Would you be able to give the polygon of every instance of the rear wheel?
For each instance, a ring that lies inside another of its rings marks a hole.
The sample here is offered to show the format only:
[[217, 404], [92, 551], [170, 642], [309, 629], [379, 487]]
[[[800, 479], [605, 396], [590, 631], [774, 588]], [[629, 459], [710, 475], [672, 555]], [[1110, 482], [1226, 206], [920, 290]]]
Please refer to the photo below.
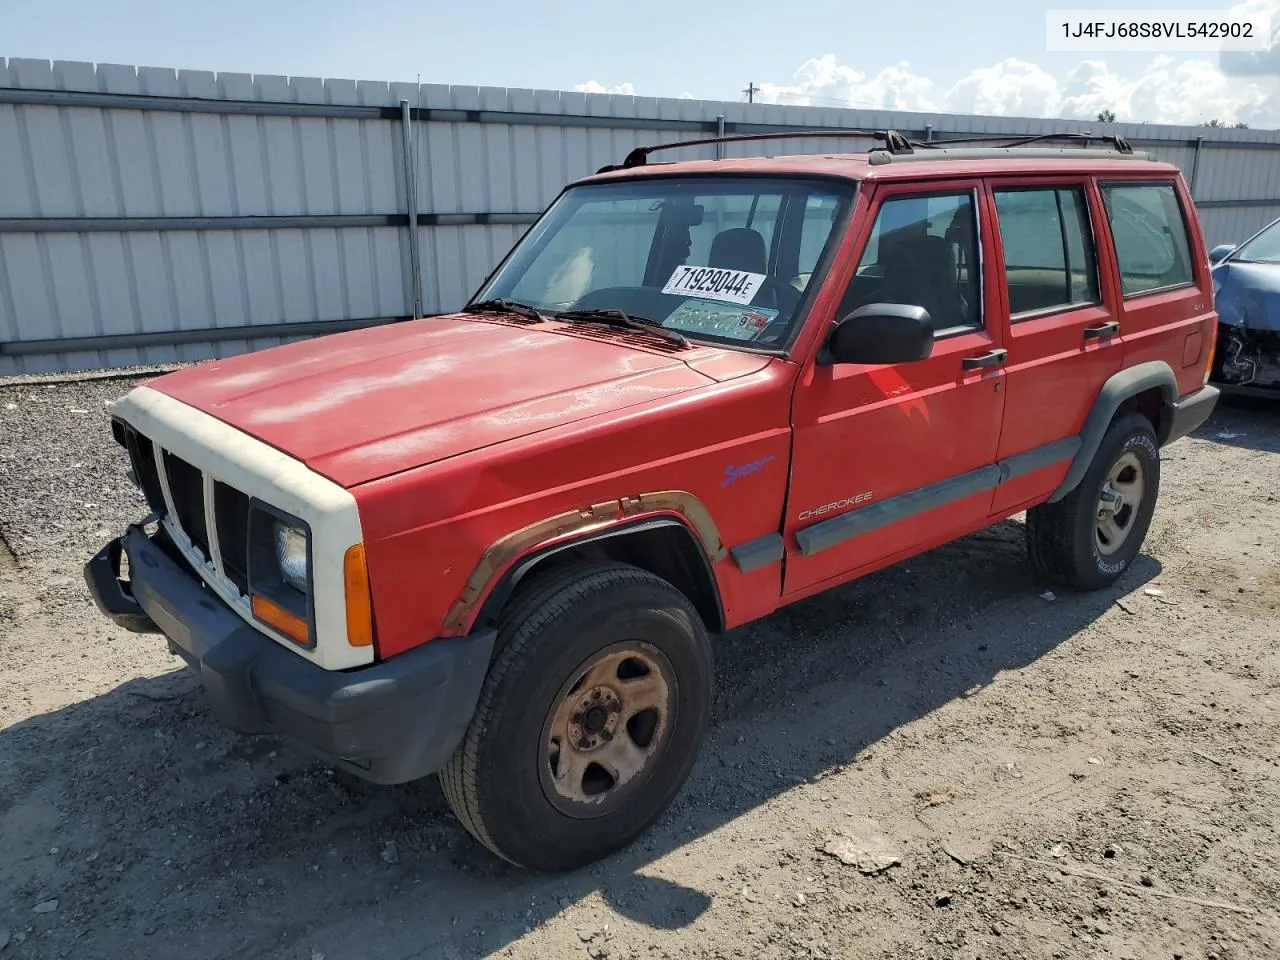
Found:
[[1156, 437], [1149, 421], [1138, 413], [1120, 415], [1108, 429], [1082, 482], [1060, 502], [1038, 505], [1027, 512], [1026, 532], [1029, 554], [1036, 567], [1055, 582], [1086, 589], [1097, 589], [1115, 582], [1128, 568], [1137, 554], [1149, 528], [1158, 495], [1160, 463]]
[[713, 690], [710, 645], [705, 629], [689, 601], [668, 582], [637, 568], [609, 563], [560, 570], [520, 591], [499, 623], [499, 652], [490, 668], [473, 721], [441, 778], [447, 800], [466, 829], [493, 852], [518, 865], [541, 870], [563, 870], [589, 863], [628, 844], [655, 820], [676, 796], [690, 772], [707, 722]]

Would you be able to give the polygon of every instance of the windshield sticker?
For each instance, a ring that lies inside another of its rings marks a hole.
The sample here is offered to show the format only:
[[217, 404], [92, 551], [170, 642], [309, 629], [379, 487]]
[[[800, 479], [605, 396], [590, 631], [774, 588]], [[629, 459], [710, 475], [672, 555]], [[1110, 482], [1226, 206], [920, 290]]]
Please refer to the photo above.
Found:
[[676, 268], [661, 291], [667, 294], [685, 294], [712, 300], [748, 305], [765, 279], [765, 275], [730, 269], [714, 268], [699, 266], [681, 265]]
[[759, 307], [746, 307], [689, 298], [676, 308], [663, 322], [663, 326], [690, 332], [744, 341], [754, 340], [780, 312], [776, 309]]

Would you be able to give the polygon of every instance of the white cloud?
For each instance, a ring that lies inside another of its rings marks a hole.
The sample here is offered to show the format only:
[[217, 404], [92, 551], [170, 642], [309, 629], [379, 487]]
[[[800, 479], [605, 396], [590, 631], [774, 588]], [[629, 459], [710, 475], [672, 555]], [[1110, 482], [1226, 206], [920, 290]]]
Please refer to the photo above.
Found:
[[[1154, 56], [1141, 70], [1119, 73], [1100, 59], [1085, 59], [1059, 77], [1032, 62], [1017, 57], [974, 69], [947, 89], [939, 89], [935, 81], [902, 62], [872, 74], [842, 63], [831, 52], [804, 62], [788, 83], [760, 82], [756, 102], [801, 105], [1094, 120], [1101, 111], [1112, 110], [1120, 122], [1198, 124], [1215, 118], [1226, 123], [1243, 122], [1254, 128], [1280, 128], [1280, 0], [1243, 0], [1231, 8], [1232, 13], [1266, 13], [1271, 16], [1273, 46], [1268, 52]], [[576, 91], [636, 95], [633, 83], [606, 87], [594, 81], [574, 86]]]
[[[1014, 58], [971, 71], [943, 93], [935, 93], [935, 83], [903, 63], [871, 75], [840, 63], [829, 54], [804, 62], [789, 84], [761, 83], [757, 101], [770, 103], [1033, 117], [1092, 119], [1102, 110], [1112, 110], [1120, 121], [1193, 124], [1217, 117], [1225, 122], [1245, 121], [1251, 126], [1280, 127], [1280, 97], [1275, 69], [1267, 77], [1257, 65], [1230, 68], [1242, 75], [1232, 76], [1212, 60], [1155, 56], [1140, 73], [1128, 76], [1114, 72], [1101, 60], [1084, 60], [1062, 77], [1056, 77], [1034, 63]], [[1277, 9], [1276, 22], [1280, 22], [1280, 0], [1266, 0]]]
[[932, 81], [911, 71], [909, 64], [904, 62], [882, 70], [872, 77], [857, 69], [839, 64], [832, 53], [808, 61], [797, 70], [790, 84], [761, 83], [759, 87], [758, 101], [798, 105], [838, 105], [882, 109], [930, 111], [940, 108], [934, 97]]
[[993, 66], [973, 70], [947, 92], [945, 101], [948, 111], [973, 114], [1045, 117], [1058, 115], [1061, 101], [1058, 81], [1035, 64], [1009, 57]]
[[1248, 83], [1226, 76], [1217, 64], [1204, 60], [1175, 61], [1172, 57], [1163, 56], [1156, 58], [1130, 89], [1127, 112], [1135, 119], [1148, 118], [1162, 122], [1194, 123], [1213, 118], [1231, 122], [1242, 121], [1254, 126], [1280, 127], [1280, 102], [1273, 93], [1269, 95], [1258, 83]]
[[1234, 76], [1267, 75], [1275, 75], [1280, 72], [1280, 3], [1275, 0], [1245, 0], [1230, 8], [1232, 13], [1260, 13], [1269, 14], [1271, 19], [1271, 49], [1264, 52], [1224, 52], [1221, 56], [1222, 69], [1226, 74]]
[[594, 80], [581, 84], [577, 84], [572, 88], [576, 92], [580, 92], [596, 94], [612, 94], [628, 96], [635, 96], [635, 88], [632, 83], [627, 82], [607, 87]]

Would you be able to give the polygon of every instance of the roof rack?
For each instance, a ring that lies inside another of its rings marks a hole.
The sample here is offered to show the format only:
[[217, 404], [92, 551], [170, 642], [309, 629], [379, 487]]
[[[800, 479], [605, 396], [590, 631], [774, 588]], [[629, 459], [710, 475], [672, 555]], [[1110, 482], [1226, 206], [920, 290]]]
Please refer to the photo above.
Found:
[[634, 148], [621, 163], [603, 166], [596, 173], [604, 173], [647, 165], [649, 156], [655, 152], [689, 147], [757, 141], [811, 138], [828, 139], [850, 137], [881, 141], [883, 145], [872, 150], [872, 162], [884, 163], [899, 159], [974, 158], [974, 152], [965, 152], [969, 146], [979, 144], [1001, 150], [1064, 141], [1087, 148], [1090, 143], [1108, 144], [1115, 153], [1144, 159], [1147, 154], [1135, 154], [1127, 140], [1117, 135], [1081, 133], [1017, 134], [988, 134], [968, 135], [944, 139], [914, 140], [896, 130], [842, 129], [807, 129], [759, 134], [733, 135], [671, 142]]
[[1089, 133], [1050, 133], [1029, 135], [1011, 134], [989, 134], [969, 135], [941, 140], [931, 140], [923, 145], [932, 148], [947, 148], [961, 144], [977, 143], [988, 144], [1003, 141], [1005, 147], [1016, 147], [1049, 141], [1067, 141], [1081, 144], [1087, 147], [1088, 143], [1108, 143], [1117, 153], [1132, 154], [1133, 150], [1128, 141], [1118, 135], [1106, 134], [1096, 135]]
[[629, 152], [621, 164], [609, 164], [596, 171], [601, 173], [647, 165], [649, 154], [665, 150], [714, 144], [770, 140], [808, 138], [839, 138], [846, 137], [869, 138], [884, 142], [883, 149], [892, 154], [910, 154], [914, 146], [922, 144], [914, 144], [896, 130], [844, 129], [816, 129], [717, 137], [672, 142], [636, 148]]

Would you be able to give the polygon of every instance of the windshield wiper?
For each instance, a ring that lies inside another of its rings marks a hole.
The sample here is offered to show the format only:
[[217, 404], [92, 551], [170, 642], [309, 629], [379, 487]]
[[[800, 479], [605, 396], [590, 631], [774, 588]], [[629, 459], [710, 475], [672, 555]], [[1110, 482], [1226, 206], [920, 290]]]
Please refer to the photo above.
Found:
[[662, 327], [658, 321], [626, 313], [620, 310], [600, 308], [564, 311], [553, 315], [555, 319], [573, 322], [596, 322], [620, 328], [637, 330], [653, 334], [678, 345], [686, 345], [688, 341], [678, 332]]
[[500, 298], [480, 301], [469, 304], [461, 309], [462, 313], [508, 313], [536, 321], [544, 321], [549, 318], [535, 308], [527, 304], [507, 299]]

